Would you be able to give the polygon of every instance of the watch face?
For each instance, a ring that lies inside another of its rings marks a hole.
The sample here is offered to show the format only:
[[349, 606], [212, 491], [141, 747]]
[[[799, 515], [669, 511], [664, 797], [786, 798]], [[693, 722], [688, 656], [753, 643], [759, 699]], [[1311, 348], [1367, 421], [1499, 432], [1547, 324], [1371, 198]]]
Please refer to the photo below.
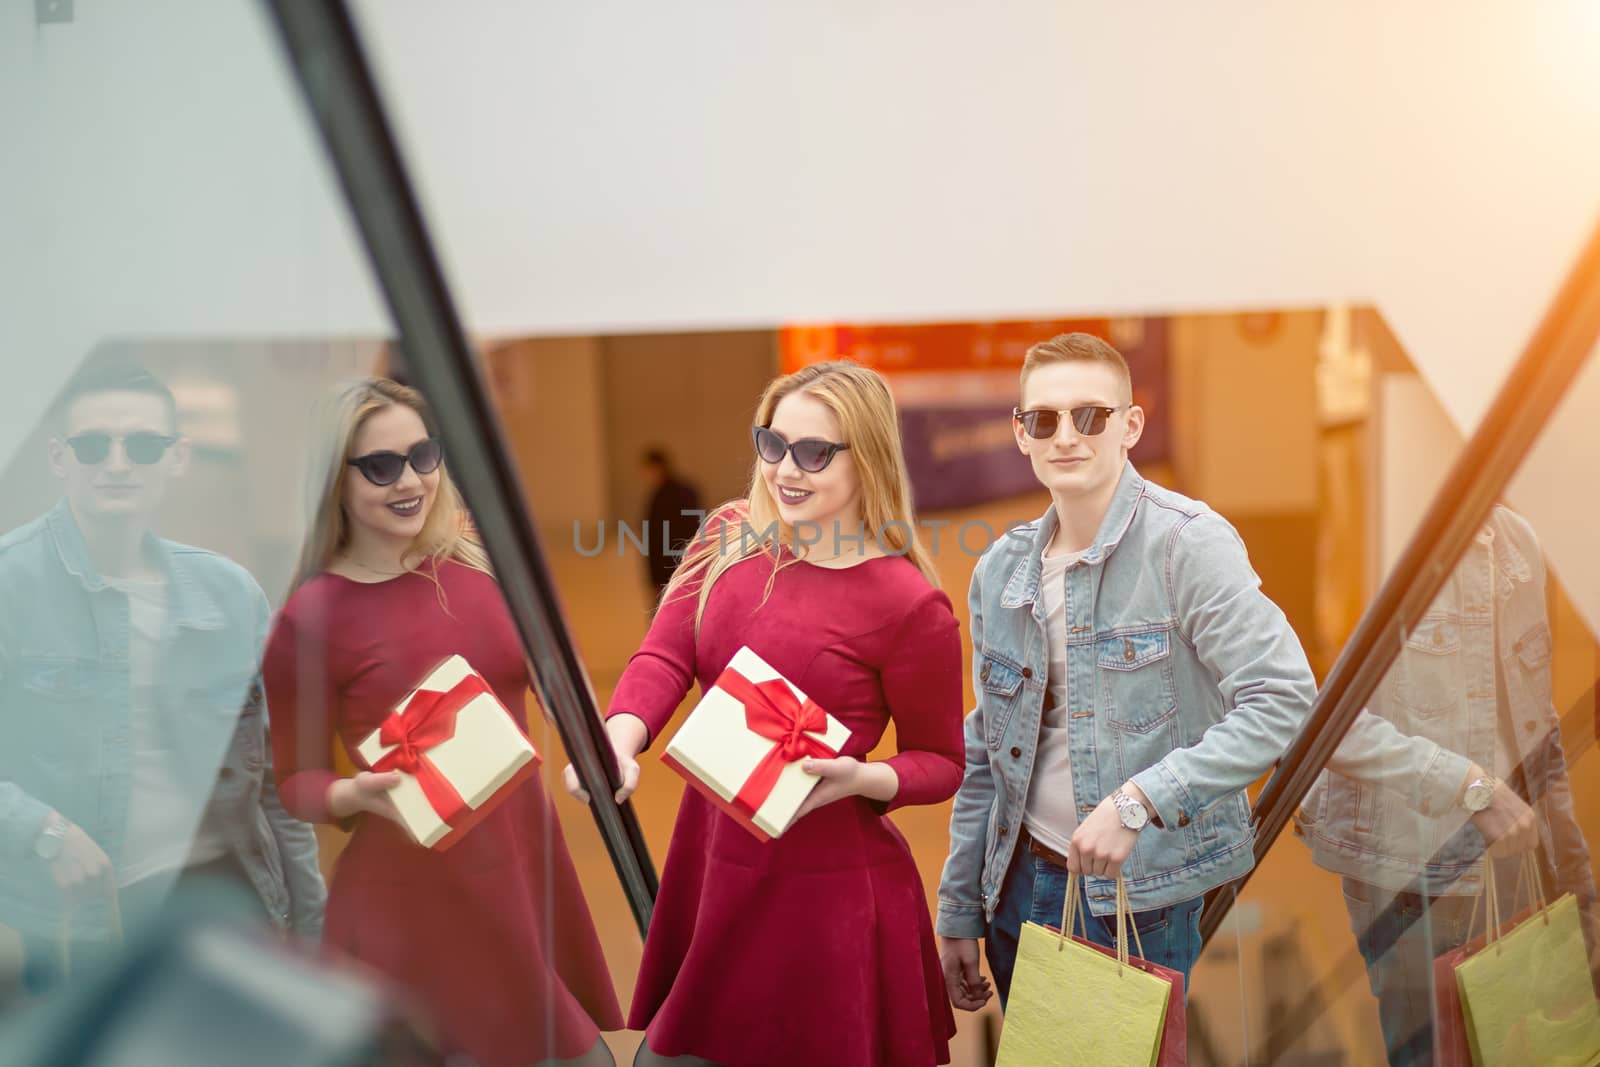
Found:
[[1464, 797], [1464, 806], [1470, 811], [1475, 813], [1486, 809], [1492, 800], [1494, 785], [1482, 780], [1478, 780], [1469, 785]]
[[1148, 813], [1143, 805], [1133, 799], [1127, 799], [1118, 809], [1123, 826], [1131, 830], [1138, 830], [1143, 828], [1149, 821]]
[[42, 834], [36, 839], [34, 848], [36, 853], [41, 859], [52, 860], [59, 856], [63, 845], [63, 840], [61, 836], [54, 833], [47, 832]]

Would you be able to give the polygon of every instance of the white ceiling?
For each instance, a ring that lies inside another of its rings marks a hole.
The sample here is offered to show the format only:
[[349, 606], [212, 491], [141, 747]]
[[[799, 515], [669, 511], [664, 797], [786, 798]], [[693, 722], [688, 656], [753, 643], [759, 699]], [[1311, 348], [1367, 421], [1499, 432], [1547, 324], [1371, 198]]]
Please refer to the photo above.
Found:
[[[366, 0], [356, 4], [458, 295], [477, 333], [526, 333], [764, 324], [809, 319], [929, 319], [1366, 302], [1378, 305], [1459, 426], [1471, 428], [1600, 212], [1600, 5], [1584, 0], [1429, 0], [1308, 5], [1229, 0], [1204, 5], [1102, 4], [1056, 0], [816, 0], [798, 5], [701, 0], [677, 4]], [[31, 4], [0, 8], [0, 236], [0, 285], [9, 296], [0, 339], [15, 385], [0, 401], [0, 457], [15, 447], [11, 427], [55, 388], [57, 374], [97, 338], [111, 334], [368, 334], [385, 332], [385, 315], [259, 9], [244, 0], [80, 4], [72, 25], [34, 27]], [[1574, 521], [1554, 512], [1531, 516], [1540, 527]], [[1570, 474], [1570, 450], [1542, 459]]]

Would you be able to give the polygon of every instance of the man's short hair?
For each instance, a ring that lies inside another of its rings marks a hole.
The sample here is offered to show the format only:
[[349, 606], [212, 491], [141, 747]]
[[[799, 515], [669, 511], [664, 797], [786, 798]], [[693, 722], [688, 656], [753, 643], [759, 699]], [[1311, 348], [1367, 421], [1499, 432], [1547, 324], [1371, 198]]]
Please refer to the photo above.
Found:
[[1025, 388], [1026, 381], [1033, 370], [1049, 364], [1076, 362], [1098, 363], [1111, 367], [1126, 385], [1127, 395], [1131, 399], [1131, 374], [1125, 359], [1113, 346], [1097, 336], [1082, 331], [1058, 335], [1030, 347], [1026, 353], [1020, 376], [1020, 388]]
[[161, 400], [172, 431], [177, 432], [177, 406], [174, 394], [166, 383], [135, 361], [121, 354], [103, 358], [91, 357], [74, 374], [56, 401], [52, 414], [52, 426], [64, 431], [70, 409], [82, 397], [99, 393], [126, 392], [154, 396]]

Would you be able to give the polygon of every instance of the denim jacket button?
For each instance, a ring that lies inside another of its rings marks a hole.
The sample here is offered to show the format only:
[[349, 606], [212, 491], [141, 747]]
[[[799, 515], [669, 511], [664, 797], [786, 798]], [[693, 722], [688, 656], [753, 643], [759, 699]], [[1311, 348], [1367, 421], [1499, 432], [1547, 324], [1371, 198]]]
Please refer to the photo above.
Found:
[[1020, 758], [1021, 754], [1021, 749], [1017, 746], [1013, 746], [1010, 750], [1010, 754], [1013, 759]]
[[1033, 673], [1029, 667], [1024, 667], [1021, 672], [1023, 679], [1031, 679]]
[[998, 834], [1001, 839], [1008, 835], [1008, 827], [1003, 824], [998, 827]]
[[1180, 828], [1189, 825], [1190, 820], [1186, 812], [1183, 812], [1180, 808], [1177, 824]]
[[980, 680], [986, 682], [990, 676], [990, 665], [986, 663], [980, 670]]

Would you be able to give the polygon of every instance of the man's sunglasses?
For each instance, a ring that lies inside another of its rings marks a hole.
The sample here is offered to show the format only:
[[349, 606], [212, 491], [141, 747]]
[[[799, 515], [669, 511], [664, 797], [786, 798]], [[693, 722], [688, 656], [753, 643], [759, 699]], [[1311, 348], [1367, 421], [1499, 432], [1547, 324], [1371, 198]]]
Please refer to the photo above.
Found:
[[443, 458], [442, 444], [435, 439], [429, 438], [415, 444], [404, 454], [391, 451], [377, 451], [347, 460], [348, 464], [357, 468], [370, 483], [376, 486], [388, 486], [399, 480], [408, 461], [414, 471], [422, 475], [429, 474], [438, 468]]
[[1029, 436], [1038, 439], [1054, 439], [1059, 429], [1062, 416], [1069, 416], [1072, 424], [1081, 436], [1096, 436], [1104, 431], [1111, 414], [1125, 409], [1128, 405], [1113, 407], [1089, 405], [1066, 410], [1032, 409], [1028, 410], [1014, 409], [1013, 417], [1021, 423], [1024, 430]]
[[803, 471], [817, 473], [825, 469], [839, 451], [848, 450], [850, 445], [817, 438], [807, 438], [790, 443], [781, 435], [767, 427], [755, 426], [752, 431], [757, 454], [764, 462], [776, 464], [782, 461], [786, 453], [792, 456], [797, 467]]
[[117, 436], [97, 431], [90, 431], [65, 438], [78, 462], [84, 465], [98, 465], [109, 457], [113, 441], [121, 440], [125, 456], [131, 463], [151, 466], [160, 460], [168, 448], [179, 439], [175, 436], [143, 431]]

